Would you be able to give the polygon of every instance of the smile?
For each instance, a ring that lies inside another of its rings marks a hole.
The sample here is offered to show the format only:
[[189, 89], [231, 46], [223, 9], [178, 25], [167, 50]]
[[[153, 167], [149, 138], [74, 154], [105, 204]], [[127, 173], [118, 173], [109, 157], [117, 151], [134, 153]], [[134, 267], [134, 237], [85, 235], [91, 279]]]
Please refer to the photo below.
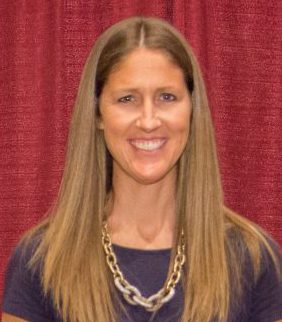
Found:
[[164, 144], [166, 140], [164, 139], [155, 139], [147, 140], [141, 139], [137, 139], [135, 140], [130, 140], [130, 142], [132, 145], [138, 149], [144, 150], [147, 151], [152, 151], [158, 149]]

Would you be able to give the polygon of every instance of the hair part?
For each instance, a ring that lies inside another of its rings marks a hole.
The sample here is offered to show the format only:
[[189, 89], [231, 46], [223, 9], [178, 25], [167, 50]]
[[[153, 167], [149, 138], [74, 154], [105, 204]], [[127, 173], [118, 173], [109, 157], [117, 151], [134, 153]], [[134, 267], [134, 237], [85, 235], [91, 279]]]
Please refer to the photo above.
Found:
[[[184, 229], [186, 248], [186, 269], [182, 279], [185, 299], [182, 315], [182, 322], [192, 321], [196, 322], [209, 321], [216, 317], [225, 322], [230, 306], [230, 294], [239, 299], [242, 286], [242, 270], [244, 257], [250, 252], [256, 278], [259, 274], [260, 260], [260, 244], [266, 245], [271, 253], [271, 249], [261, 230], [247, 220], [224, 207], [220, 176], [211, 117], [209, 110], [205, 87], [197, 61], [185, 38], [167, 22], [154, 18], [134, 17], [122, 21], [108, 28], [97, 40], [88, 58], [83, 71], [72, 117], [69, 135], [65, 167], [57, 200], [47, 219], [28, 234], [28, 239], [43, 229], [40, 242], [31, 261], [31, 267], [43, 259], [42, 282], [45, 294], [51, 294], [56, 308], [64, 321], [77, 322], [97, 321], [101, 322], [116, 321], [119, 309], [118, 296], [110, 273], [106, 263], [101, 241], [101, 227], [106, 215], [107, 197], [111, 187], [111, 158], [107, 151], [102, 132], [97, 125], [99, 121], [99, 97], [111, 71], [129, 52], [141, 46], [155, 50], [162, 50], [183, 70], [187, 86], [192, 97], [192, 114], [189, 141], [178, 163], [177, 197], [177, 208], [174, 244], [172, 249], [169, 271], [171, 271], [177, 245], [181, 237], [181, 230]], [[231, 236], [235, 234], [242, 242], [239, 246]]]

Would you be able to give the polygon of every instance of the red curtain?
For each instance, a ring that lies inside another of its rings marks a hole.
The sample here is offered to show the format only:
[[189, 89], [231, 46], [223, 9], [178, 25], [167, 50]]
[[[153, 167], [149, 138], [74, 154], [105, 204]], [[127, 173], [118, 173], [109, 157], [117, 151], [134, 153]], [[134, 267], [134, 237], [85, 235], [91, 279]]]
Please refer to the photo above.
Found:
[[90, 48], [100, 32], [120, 19], [133, 15], [146, 15], [164, 18], [175, 25], [190, 41], [200, 61], [207, 85], [216, 132], [216, 137], [226, 204], [261, 225], [282, 245], [282, 207], [281, 203], [282, 189], [282, 132], [281, 128], [282, 84], [282, 2], [275, 0], [258, 0], [254, 1], [238, 0], [173, 0], [141, 1], [99, 0], [93, 1], [63, 0], [2, 0], [0, 6], [0, 107], [0, 282], [0, 298], [3, 285], [4, 272], [9, 254], [23, 232], [36, 223], [44, 214], [56, 197], [62, 173], [70, 117], [82, 68]]

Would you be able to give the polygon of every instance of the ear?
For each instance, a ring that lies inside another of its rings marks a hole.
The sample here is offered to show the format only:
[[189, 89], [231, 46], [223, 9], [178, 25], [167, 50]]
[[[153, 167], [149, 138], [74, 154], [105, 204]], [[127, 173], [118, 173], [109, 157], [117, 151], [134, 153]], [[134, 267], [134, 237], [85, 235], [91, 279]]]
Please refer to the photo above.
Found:
[[100, 107], [99, 100], [96, 96], [95, 94], [94, 102], [95, 100], [96, 112], [96, 125], [97, 129], [102, 130], [104, 130], [104, 126], [101, 113]]
[[102, 116], [98, 116], [96, 122], [96, 127], [100, 130], [104, 130], [104, 124], [102, 118]]

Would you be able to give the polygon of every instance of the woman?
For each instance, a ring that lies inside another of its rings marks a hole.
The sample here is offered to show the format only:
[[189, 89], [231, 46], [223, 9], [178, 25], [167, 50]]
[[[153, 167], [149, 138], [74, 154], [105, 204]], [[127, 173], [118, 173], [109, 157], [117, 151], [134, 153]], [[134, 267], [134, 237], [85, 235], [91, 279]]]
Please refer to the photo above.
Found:
[[166, 22], [151, 18], [134, 17], [115, 24], [99, 37], [88, 58], [82, 77], [71, 124], [66, 164], [58, 199], [48, 218], [27, 234], [12, 256], [7, 273], [3, 310], [3, 321], [135, 321], [191, 321], [195, 322], [218, 321], [279, 321], [282, 317], [281, 256], [277, 246], [262, 229], [224, 206], [212, 126], [203, 80], [196, 60], [184, 37]]

